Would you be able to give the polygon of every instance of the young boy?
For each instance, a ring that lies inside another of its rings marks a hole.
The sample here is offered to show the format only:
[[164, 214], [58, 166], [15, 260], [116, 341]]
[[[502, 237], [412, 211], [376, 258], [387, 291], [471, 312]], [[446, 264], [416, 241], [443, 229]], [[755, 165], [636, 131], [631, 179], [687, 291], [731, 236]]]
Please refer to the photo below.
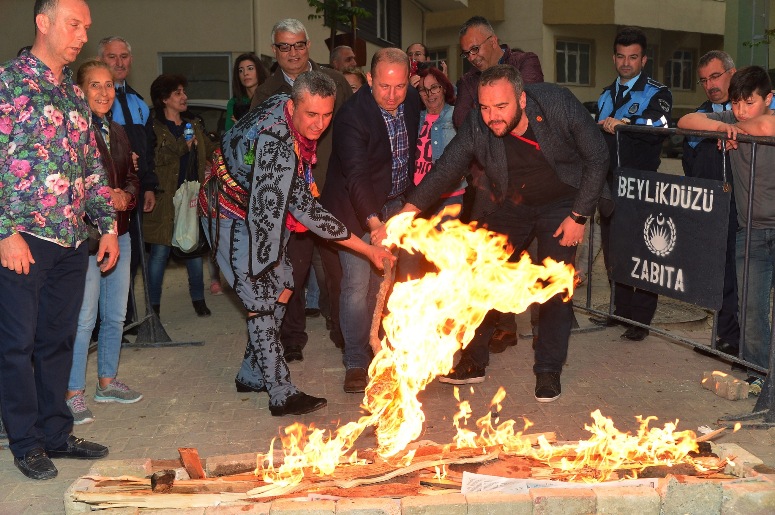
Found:
[[[733, 110], [714, 113], [693, 113], [680, 118], [678, 128], [723, 132], [728, 134], [727, 148], [735, 151], [730, 153], [739, 226], [736, 244], [736, 257], [738, 281], [738, 288], [742, 293], [743, 282], [742, 278], [746, 238], [751, 157], [751, 143], [736, 142], [737, 133], [755, 136], [775, 136], [775, 117], [769, 106], [773, 97], [771, 81], [766, 70], [756, 65], [737, 70], [731, 79], [728, 91]], [[770, 297], [775, 267], [775, 169], [775, 145], [757, 145], [753, 207], [751, 221], [751, 241], [749, 255], [749, 272], [746, 325], [745, 329], [743, 358], [764, 368], [769, 367], [770, 317]], [[751, 386], [750, 390], [755, 396], [760, 392], [763, 380], [752, 371], [747, 381]], [[742, 305], [743, 298], [741, 292], [739, 298]]]

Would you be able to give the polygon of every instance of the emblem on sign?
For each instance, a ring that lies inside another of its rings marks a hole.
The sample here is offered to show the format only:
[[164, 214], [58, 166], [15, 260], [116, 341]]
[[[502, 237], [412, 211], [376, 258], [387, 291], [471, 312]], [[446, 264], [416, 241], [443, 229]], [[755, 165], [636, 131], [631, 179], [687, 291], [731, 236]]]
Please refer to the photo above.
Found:
[[644, 240], [649, 250], [654, 254], [661, 257], [667, 256], [674, 249], [676, 241], [676, 230], [675, 225], [670, 217], [665, 218], [661, 213], [656, 217], [652, 214], [648, 216], [644, 226], [643, 232]]

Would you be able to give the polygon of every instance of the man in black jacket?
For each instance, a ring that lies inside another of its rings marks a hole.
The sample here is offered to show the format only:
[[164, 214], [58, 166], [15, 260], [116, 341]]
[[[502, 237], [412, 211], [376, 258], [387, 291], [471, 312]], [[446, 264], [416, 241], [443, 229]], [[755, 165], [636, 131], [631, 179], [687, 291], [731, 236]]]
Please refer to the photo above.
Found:
[[[487, 180], [477, 188], [471, 217], [489, 230], [506, 234], [514, 251], [512, 259], [517, 260], [533, 239], [537, 238], [539, 262], [548, 257], [567, 263], [574, 263], [576, 246], [582, 241], [587, 218], [593, 215], [601, 196], [610, 200], [610, 192], [606, 191], [605, 178], [608, 166], [608, 151], [599, 130], [582, 105], [567, 89], [546, 83], [524, 85], [520, 73], [510, 65], [496, 65], [482, 72], [478, 93], [480, 110], [470, 113], [432, 170], [408, 197], [404, 211], [419, 212], [426, 208], [466, 173], [468, 164], [474, 158], [483, 164]], [[559, 293], [540, 306], [538, 341], [535, 347], [536, 400], [549, 403], [561, 395], [560, 376], [566, 357], [573, 316], [572, 302], [564, 302]], [[463, 353], [460, 362], [440, 381], [453, 384], [482, 383], [489, 357], [488, 342], [495, 327], [493, 317], [488, 315]], [[609, 201], [599, 207], [609, 213], [613, 204]]]
[[[376, 52], [372, 59], [370, 72], [367, 77], [370, 88], [360, 88], [335, 116], [333, 124], [333, 148], [326, 183], [320, 203], [345, 224], [350, 231], [367, 242], [380, 243], [386, 236], [384, 223], [403, 206], [404, 196], [412, 184], [415, 162], [420, 114], [420, 95], [408, 84], [410, 65], [406, 53], [397, 48], [385, 48]], [[339, 255], [343, 272], [340, 301], [341, 324], [345, 342], [344, 360], [346, 371], [344, 390], [349, 393], [363, 393], [368, 382], [367, 370], [371, 361], [371, 349], [369, 345], [369, 331], [381, 277], [373, 272], [368, 261], [348, 250], [340, 250]]]

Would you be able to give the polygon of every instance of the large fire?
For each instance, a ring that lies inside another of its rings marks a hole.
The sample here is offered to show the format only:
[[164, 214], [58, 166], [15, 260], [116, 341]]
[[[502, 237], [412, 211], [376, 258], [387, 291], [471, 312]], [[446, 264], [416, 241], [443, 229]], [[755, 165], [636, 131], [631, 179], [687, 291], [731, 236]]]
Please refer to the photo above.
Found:
[[[409, 213], [394, 217], [388, 224], [388, 244], [424, 255], [439, 270], [421, 278], [395, 284], [387, 306], [389, 314], [383, 320], [385, 337], [369, 369], [370, 381], [362, 404], [368, 415], [337, 428], [332, 434], [321, 429], [296, 423], [286, 428], [282, 439], [284, 459], [282, 465], [275, 467], [272, 461], [273, 448], [265, 455], [259, 455], [257, 473], [267, 482], [289, 485], [300, 482], [306, 473], [329, 475], [342, 463], [358, 463], [357, 454], [352, 451], [356, 440], [367, 427], [375, 427], [379, 456], [411, 463], [413, 452], [401, 454], [410, 443], [420, 437], [425, 417], [417, 395], [438, 375], [448, 373], [452, 367], [454, 354], [468, 344], [488, 311], [521, 313], [533, 302], [543, 303], [558, 293], [569, 299], [573, 292], [574, 271], [572, 266], [547, 259], [540, 265], [532, 264], [526, 254], [517, 262], [508, 262], [510, 253], [505, 236], [453, 220], [444, 222], [442, 231], [437, 230], [440, 215], [429, 220], [415, 218]], [[536, 449], [522, 433], [533, 424], [526, 420], [522, 431], [515, 431], [513, 419], [501, 423], [490, 413], [476, 421], [479, 433], [463, 428], [473, 412], [465, 400], [453, 420], [458, 432], [454, 442], [457, 449], [499, 446], [508, 453], [529, 456], [566, 471], [575, 471], [588, 480], [606, 480], [614, 470], [677, 462], [697, 448], [693, 432], [674, 432], [675, 424], [667, 424], [663, 430], [647, 429], [652, 417], [641, 420], [640, 432], [635, 436], [618, 432], [610, 420], [595, 412], [593, 425], [585, 427], [593, 436], [572, 449], [552, 446], [540, 438]], [[506, 391], [501, 389], [492, 402], [492, 411], [498, 412]]]

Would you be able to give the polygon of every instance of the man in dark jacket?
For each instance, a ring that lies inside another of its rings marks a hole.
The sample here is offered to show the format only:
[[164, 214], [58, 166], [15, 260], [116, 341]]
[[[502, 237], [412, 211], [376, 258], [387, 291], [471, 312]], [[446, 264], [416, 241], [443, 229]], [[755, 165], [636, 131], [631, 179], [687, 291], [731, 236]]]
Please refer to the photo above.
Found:
[[511, 49], [506, 45], [500, 45], [493, 28], [485, 17], [475, 16], [465, 22], [459, 31], [460, 45], [462, 50], [461, 57], [468, 60], [474, 67], [462, 76], [457, 83], [457, 96], [453, 118], [454, 127], [459, 127], [465, 120], [469, 111], [475, 107], [478, 99], [478, 86], [481, 73], [485, 70], [497, 64], [508, 64], [513, 66], [520, 72], [524, 83], [538, 83], [544, 80], [542, 69], [538, 56], [531, 52], [525, 52], [518, 49]]
[[[408, 85], [410, 66], [406, 53], [397, 48], [384, 48], [374, 54], [368, 76], [369, 88], [362, 87], [342, 108], [333, 121], [334, 146], [329, 165], [329, 173], [321, 200], [322, 205], [344, 223], [350, 231], [367, 242], [380, 243], [386, 236], [384, 222], [402, 208], [405, 194], [412, 184], [420, 114], [420, 101], [418, 92]], [[343, 273], [341, 286], [340, 313], [345, 344], [344, 360], [346, 371], [344, 390], [349, 393], [363, 393], [368, 381], [367, 370], [371, 361], [371, 349], [369, 345], [369, 331], [381, 277], [373, 272], [368, 260], [344, 249], [340, 254]]]
[[[728, 354], [738, 355], [740, 331], [738, 319], [738, 306], [735, 251], [737, 224], [737, 211], [733, 194], [730, 205], [722, 306], [718, 314], [718, 334], [717, 349]], [[729, 99], [729, 84], [736, 70], [734, 62], [727, 52], [713, 50], [700, 57], [697, 68], [699, 83], [703, 88], [708, 100], [698, 107], [696, 112], [707, 113], [731, 110], [731, 103]], [[685, 176], [722, 181], [732, 186], [732, 173], [728, 152], [724, 157], [718, 146], [718, 140], [713, 138], [690, 137], [684, 139], [682, 162]], [[724, 164], [726, 164], [726, 177], [724, 173]]]
[[[612, 84], [604, 89], [598, 101], [598, 122], [602, 128], [609, 151], [610, 162], [608, 178], [610, 186], [613, 182], [613, 173], [617, 165], [617, 139], [615, 127], [621, 124], [629, 124], [656, 127], [667, 127], [670, 121], [672, 98], [670, 89], [647, 76], [642, 70], [648, 60], [645, 54], [647, 43], [645, 33], [640, 29], [626, 26], [617, 33], [613, 47], [614, 52], [613, 59], [618, 76]], [[659, 135], [629, 132], [623, 132], [619, 137], [618, 151], [620, 166], [656, 172], [659, 167], [663, 136]], [[615, 315], [649, 325], [656, 310], [658, 298], [657, 294], [620, 283], [615, 283]], [[611, 217], [601, 216], [601, 241], [607, 267], [610, 262], [608, 258]], [[642, 341], [648, 334], [648, 329], [630, 325], [620, 337], [632, 341]], [[609, 318], [600, 319], [592, 317], [591, 322], [608, 328], [619, 323]]]
[[[303, 360], [303, 349], [307, 342], [304, 288], [313, 258], [313, 251], [317, 246], [323, 266], [316, 266], [315, 273], [321, 288], [321, 306], [328, 305], [328, 317], [330, 321], [331, 339], [339, 346], [343, 346], [339, 322], [339, 286], [341, 270], [336, 249], [307, 232], [292, 232], [287, 251], [294, 270], [294, 294], [289, 301], [281, 330], [281, 338], [287, 362]], [[273, 52], [278, 64], [277, 70], [256, 90], [251, 103], [251, 109], [275, 94], [290, 94], [293, 84], [298, 75], [309, 70], [318, 70], [332, 78], [336, 86], [335, 114], [352, 94], [352, 89], [342, 74], [338, 71], [320, 66], [309, 58], [310, 41], [305, 26], [298, 20], [289, 18], [278, 21], [273, 27], [271, 35]], [[317, 145], [317, 160], [312, 169], [314, 180], [312, 193], [317, 198], [325, 185], [332, 143], [332, 130], [328, 129], [320, 138]]]
[[[506, 45], [499, 45], [497, 36], [488, 20], [480, 16], [474, 16], [465, 22], [459, 31], [460, 45], [463, 50], [461, 57], [468, 60], [474, 67], [460, 78], [457, 84], [457, 97], [453, 114], [453, 123], [456, 128], [462, 124], [471, 110], [475, 108], [478, 100], [478, 89], [480, 74], [486, 69], [499, 64], [508, 64], [515, 67], [520, 73], [524, 83], [538, 83], [544, 80], [540, 62], [536, 54], [515, 49], [511, 49]], [[500, 353], [518, 342], [516, 321], [513, 314], [494, 315], [498, 321], [490, 343], [491, 352]], [[471, 184], [476, 188], [484, 176], [482, 166], [475, 161], [470, 168]], [[468, 206], [472, 197], [470, 188], [465, 197], [463, 219], [467, 218]], [[531, 321], [535, 327], [536, 312], [531, 308]]]
[[[472, 111], [431, 171], [408, 197], [404, 211], [418, 212], [428, 207], [466, 173], [470, 161], [475, 158], [483, 164], [487, 180], [476, 191], [471, 217], [489, 230], [507, 235], [514, 250], [512, 259], [516, 261], [534, 237], [538, 240], [538, 261], [548, 258], [573, 264], [576, 246], [582, 241], [586, 219], [594, 213], [601, 195], [610, 200], [610, 192], [605, 191], [605, 178], [608, 166], [607, 148], [599, 130], [584, 107], [567, 89], [549, 84], [523, 85], [519, 71], [508, 65], [497, 65], [482, 72], [478, 93], [480, 112]], [[535, 348], [536, 400], [550, 403], [561, 395], [560, 375], [566, 356], [573, 317], [572, 302], [564, 302], [559, 294], [540, 306], [539, 333]], [[493, 316], [487, 315], [456, 366], [439, 381], [454, 384], [482, 383], [489, 357], [488, 342], [495, 327]], [[600, 205], [602, 210], [608, 212], [612, 206], [610, 201]]]

